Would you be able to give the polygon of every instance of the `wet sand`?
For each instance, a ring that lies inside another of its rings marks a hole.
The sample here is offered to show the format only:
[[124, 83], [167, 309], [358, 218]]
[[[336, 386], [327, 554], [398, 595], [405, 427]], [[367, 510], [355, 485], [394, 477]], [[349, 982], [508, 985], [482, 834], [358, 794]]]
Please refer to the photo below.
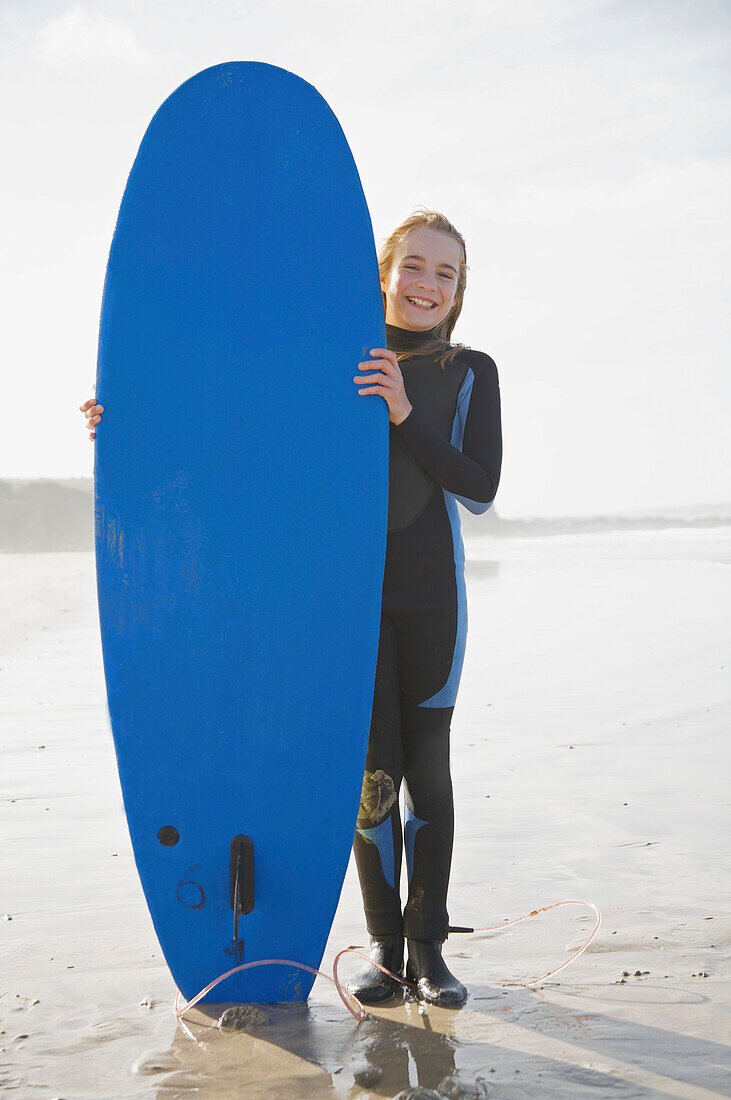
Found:
[[[444, 954], [472, 994], [464, 1009], [449, 1012], [408, 1002], [376, 1010], [360, 1025], [348, 1015], [331, 986], [318, 979], [307, 1006], [266, 1006], [267, 1025], [249, 1034], [219, 1031], [216, 1008], [190, 1014], [191, 1039], [174, 1023], [174, 986], [162, 960], [133, 865], [106, 714], [91, 553], [0, 555], [0, 1091], [23, 1098], [150, 1097], [393, 1097], [411, 1084], [459, 1095], [502, 1097], [707, 1097], [731, 1095], [731, 877], [728, 858], [731, 690], [728, 614], [731, 583], [731, 528], [471, 540], [468, 544], [470, 625], [467, 659], [453, 727], [453, 763], [458, 818], [449, 911], [453, 924], [492, 925], [557, 901], [589, 899], [602, 909], [603, 925], [590, 949], [568, 969], [530, 990], [520, 984], [558, 966], [591, 933], [592, 911], [564, 907], [500, 933], [450, 937]], [[338, 948], [365, 942], [356, 877], [351, 863], [323, 965], [327, 971]]]

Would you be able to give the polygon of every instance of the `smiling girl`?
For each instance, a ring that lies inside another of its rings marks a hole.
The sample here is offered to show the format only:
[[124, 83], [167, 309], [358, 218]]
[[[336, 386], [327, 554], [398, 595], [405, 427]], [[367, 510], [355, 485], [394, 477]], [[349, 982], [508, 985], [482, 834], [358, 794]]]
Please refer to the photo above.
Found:
[[[378, 662], [366, 768], [354, 847], [374, 961], [399, 975], [403, 964], [404, 936], [409, 944], [406, 978], [416, 984], [419, 998], [440, 1005], [459, 1005], [467, 996], [465, 988], [448, 970], [440, 952], [449, 928], [446, 900], [451, 861], [454, 817], [449, 758], [450, 727], [464, 656], [467, 620], [463, 549], [457, 499], [473, 513], [485, 512], [496, 496], [502, 457], [499, 382], [495, 364], [489, 356], [449, 341], [462, 307], [466, 281], [465, 240], [443, 215], [422, 209], [409, 217], [389, 236], [379, 254], [379, 268], [385, 306], [388, 349], [372, 349], [376, 363], [360, 363], [359, 394], [380, 394], [388, 404], [390, 420], [389, 517]], [[367, 1004], [383, 1000], [397, 992], [396, 983], [375, 966], [366, 965], [347, 987]], [[402, 849], [405, 845], [409, 894], [402, 914], [399, 889]], [[405, 787], [405, 819], [402, 833], [398, 794], [403, 779]]]
[[[496, 365], [488, 355], [449, 341], [461, 311], [466, 282], [466, 247], [462, 236], [442, 214], [419, 209], [394, 230], [379, 252], [379, 271], [384, 300], [388, 349], [371, 349], [372, 362], [360, 363], [354, 381], [362, 397], [381, 396], [388, 405], [390, 424], [388, 531], [377, 668], [366, 766], [354, 845], [373, 960], [395, 974], [402, 974], [405, 938], [408, 945], [407, 979], [415, 984], [420, 999], [444, 1006], [459, 1006], [467, 996], [466, 988], [449, 972], [440, 951], [449, 929], [446, 901], [452, 853], [454, 814], [449, 758], [450, 727], [464, 656], [467, 620], [463, 551], [457, 500], [474, 513], [485, 512], [494, 499], [499, 483], [502, 453], [499, 386]], [[377, 967], [367, 963], [347, 985], [365, 1003], [377, 1003], [396, 994], [400, 986]], [[92, 398], [81, 405], [93, 440], [104, 409]], [[399, 884], [404, 846], [408, 873], [408, 898], [402, 912]], [[402, 780], [405, 788], [405, 819], [402, 825], [398, 799]]]

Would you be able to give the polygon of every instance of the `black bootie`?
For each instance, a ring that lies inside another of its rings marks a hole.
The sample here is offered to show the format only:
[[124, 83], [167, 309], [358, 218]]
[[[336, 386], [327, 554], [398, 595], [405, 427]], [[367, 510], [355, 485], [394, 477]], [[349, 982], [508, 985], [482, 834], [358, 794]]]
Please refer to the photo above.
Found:
[[[367, 963], [346, 982], [347, 990], [365, 1004], [374, 1004], [388, 999], [399, 993], [403, 986], [377, 967]], [[398, 976], [402, 975], [403, 965], [404, 943], [403, 935], [401, 933], [379, 938], [371, 937], [371, 948], [369, 955], [371, 962], [379, 964]]]
[[464, 1003], [468, 995], [467, 989], [448, 969], [441, 955], [442, 946], [439, 942], [408, 939], [408, 960], [406, 970], [406, 979], [416, 984], [418, 995], [420, 999], [432, 1004], [444, 1007], [456, 1007]]

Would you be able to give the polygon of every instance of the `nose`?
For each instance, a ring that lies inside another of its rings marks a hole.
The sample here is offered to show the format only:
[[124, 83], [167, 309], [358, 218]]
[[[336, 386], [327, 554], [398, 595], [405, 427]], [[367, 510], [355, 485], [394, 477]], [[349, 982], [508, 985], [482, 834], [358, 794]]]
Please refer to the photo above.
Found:
[[437, 285], [436, 276], [430, 273], [422, 273], [418, 282], [418, 286], [425, 290], [435, 291]]

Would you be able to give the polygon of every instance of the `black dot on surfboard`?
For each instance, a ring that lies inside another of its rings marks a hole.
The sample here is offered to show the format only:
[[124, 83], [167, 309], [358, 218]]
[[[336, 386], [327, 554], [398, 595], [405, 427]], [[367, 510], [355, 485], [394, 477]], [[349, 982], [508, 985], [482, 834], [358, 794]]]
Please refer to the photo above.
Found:
[[157, 835], [158, 835], [159, 842], [165, 846], [174, 846], [179, 841], [179, 832], [175, 827], [167, 825], [160, 828]]

